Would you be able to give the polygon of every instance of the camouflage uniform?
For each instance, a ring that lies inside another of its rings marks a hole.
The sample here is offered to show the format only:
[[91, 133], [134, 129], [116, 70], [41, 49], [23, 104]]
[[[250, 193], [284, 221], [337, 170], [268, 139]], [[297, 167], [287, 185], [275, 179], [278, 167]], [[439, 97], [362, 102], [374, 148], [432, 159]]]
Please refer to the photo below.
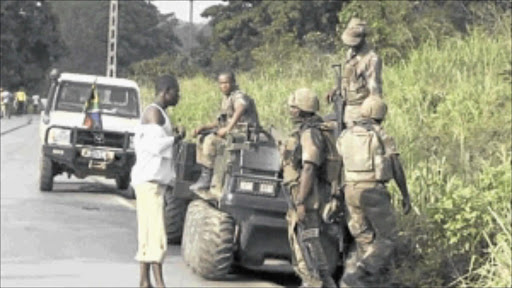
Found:
[[[353, 126], [353, 122], [361, 119], [360, 107], [364, 100], [370, 95], [382, 97], [382, 62], [380, 58], [369, 45], [364, 40], [366, 32], [366, 22], [354, 18], [349, 23], [347, 28], [344, 32], [342, 38], [345, 44], [352, 46], [347, 53], [342, 76], [342, 89], [345, 94], [346, 100], [346, 104], [344, 116], [344, 122], [347, 127]], [[362, 46], [354, 46], [360, 44]]]
[[[304, 200], [305, 212], [305, 217], [303, 221], [299, 221], [296, 210], [290, 209], [286, 216], [288, 224], [288, 235], [292, 253], [292, 264], [296, 272], [305, 284], [312, 287], [329, 286], [335, 285], [331, 277], [337, 258], [337, 247], [325, 239], [327, 235], [321, 217], [320, 212], [324, 204], [329, 200], [330, 186], [327, 182], [317, 175], [314, 180], [312, 189]], [[291, 195], [292, 201], [297, 204], [297, 198], [300, 191], [300, 182], [301, 168], [307, 161], [319, 168], [325, 164], [326, 158], [324, 150], [326, 144], [320, 131], [317, 127], [323, 122], [319, 116], [315, 115], [307, 119], [298, 122], [294, 130], [284, 143], [282, 154], [283, 180]], [[317, 267], [311, 267], [307, 263], [305, 257], [311, 258]], [[300, 247], [298, 239], [302, 239], [307, 251]]]
[[379, 286], [386, 285], [381, 276], [385, 276], [394, 248], [397, 235], [396, 222], [390, 199], [390, 195], [385, 186], [388, 181], [393, 178], [393, 170], [389, 158], [390, 154], [398, 154], [394, 140], [385, 133], [381, 126], [371, 119], [365, 119], [354, 123], [356, 124], [344, 131], [337, 140], [337, 149], [343, 159], [345, 185], [344, 190], [347, 222], [350, 232], [355, 239], [356, 247], [353, 247], [345, 264], [345, 270], [340, 287]]
[[[223, 128], [231, 119], [235, 111], [235, 104], [242, 104], [245, 108], [244, 114], [241, 117], [232, 132], [236, 133], [237, 127], [242, 123], [254, 126], [259, 126], [259, 120], [255, 104], [252, 98], [239, 90], [234, 90], [228, 97], [224, 97], [221, 106], [221, 117], [226, 117], [225, 121], [220, 121]], [[213, 167], [218, 148], [225, 142], [224, 138], [218, 136], [213, 133], [201, 138], [196, 148], [196, 161], [211, 170]]]

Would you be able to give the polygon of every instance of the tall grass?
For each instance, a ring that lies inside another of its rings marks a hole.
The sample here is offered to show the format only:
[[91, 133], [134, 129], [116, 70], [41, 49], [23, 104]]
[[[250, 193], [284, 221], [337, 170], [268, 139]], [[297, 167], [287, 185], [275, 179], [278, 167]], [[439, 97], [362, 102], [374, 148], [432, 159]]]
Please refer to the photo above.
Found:
[[[406, 171], [413, 203], [413, 214], [399, 217], [402, 233], [397, 265], [397, 281], [405, 285], [420, 286], [511, 286], [511, 172], [512, 102], [510, 73], [512, 60], [510, 28], [489, 38], [489, 33], [476, 29], [464, 38], [454, 38], [439, 42], [427, 43], [412, 53], [408, 59], [384, 70], [384, 96], [389, 108], [385, 127], [396, 139]], [[254, 72], [238, 74], [238, 81], [242, 89], [255, 99], [262, 124], [267, 127], [272, 125], [285, 132], [291, 128], [286, 101], [292, 91], [301, 87], [310, 87], [321, 96], [333, 86], [333, 73], [329, 65], [341, 61], [343, 53], [330, 56], [317, 56], [295, 46], [290, 52], [284, 47], [263, 47], [255, 53], [261, 65]], [[214, 80], [200, 76], [180, 80], [182, 99], [172, 113], [173, 122], [186, 126], [189, 130], [202, 123], [214, 120], [222, 97]], [[143, 92], [147, 95], [154, 95], [151, 87], [144, 85]], [[330, 106], [322, 105], [322, 115], [331, 110]], [[396, 186], [391, 185], [392, 193], [399, 199]]]

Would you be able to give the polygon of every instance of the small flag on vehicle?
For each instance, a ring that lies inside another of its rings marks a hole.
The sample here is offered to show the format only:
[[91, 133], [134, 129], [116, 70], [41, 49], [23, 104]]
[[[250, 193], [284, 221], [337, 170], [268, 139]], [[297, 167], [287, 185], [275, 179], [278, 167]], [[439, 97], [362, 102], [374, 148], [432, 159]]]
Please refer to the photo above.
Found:
[[84, 126], [89, 129], [100, 130], [102, 129], [102, 123], [100, 106], [98, 93], [97, 88], [95, 83], [93, 83], [90, 96], [85, 103], [84, 110], [85, 115], [83, 123]]

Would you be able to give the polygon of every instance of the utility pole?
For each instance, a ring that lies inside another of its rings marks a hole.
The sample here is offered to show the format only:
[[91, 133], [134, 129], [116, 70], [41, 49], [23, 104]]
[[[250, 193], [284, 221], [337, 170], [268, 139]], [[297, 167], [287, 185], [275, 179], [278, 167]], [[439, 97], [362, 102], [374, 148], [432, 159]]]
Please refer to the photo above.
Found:
[[116, 76], [117, 56], [116, 58], [117, 53], [117, 49], [118, 19], [118, 0], [110, 0], [109, 19], [108, 41], [107, 44], [108, 45], [106, 76], [115, 78]]
[[189, 33], [188, 38], [189, 41], [188, 45], [190, 50], [192, 45], [192, 40], [193, 22], [193, 0], [189, 0], [190, 5], [189, 14]]

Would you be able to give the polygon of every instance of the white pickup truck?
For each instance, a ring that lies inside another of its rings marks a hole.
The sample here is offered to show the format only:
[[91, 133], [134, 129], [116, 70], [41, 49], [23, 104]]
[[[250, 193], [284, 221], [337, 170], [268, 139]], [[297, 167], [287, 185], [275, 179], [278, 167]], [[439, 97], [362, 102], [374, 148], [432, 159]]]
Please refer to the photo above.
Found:
[[[67, 73], [59, 73], [52, 70], [51, 81], [44, 111], [41, 112], [40, 135], [42, 146], [40, 161], [40, 177], [39, 182], [41, 191], [51, 191], [53, 187], [53, 177], [64, 172], [79, 178], [84, 178], [90, 175], [97, 175], [116, 180], [118, 189], [128, 189], [130, 182], [130, 171], [135, 162], [135, 157], [132, 140], [134, 127], [138, 123], [141, 112], [141, 100], [139, 87], [135, 82], [127, 79], [111, 78], [101, 76]], [[102, 129], [90, 129], [84, 126], [84, 105], [90, 96], [93, 83], [95, 83], [99, 98], [102, 123]]]

